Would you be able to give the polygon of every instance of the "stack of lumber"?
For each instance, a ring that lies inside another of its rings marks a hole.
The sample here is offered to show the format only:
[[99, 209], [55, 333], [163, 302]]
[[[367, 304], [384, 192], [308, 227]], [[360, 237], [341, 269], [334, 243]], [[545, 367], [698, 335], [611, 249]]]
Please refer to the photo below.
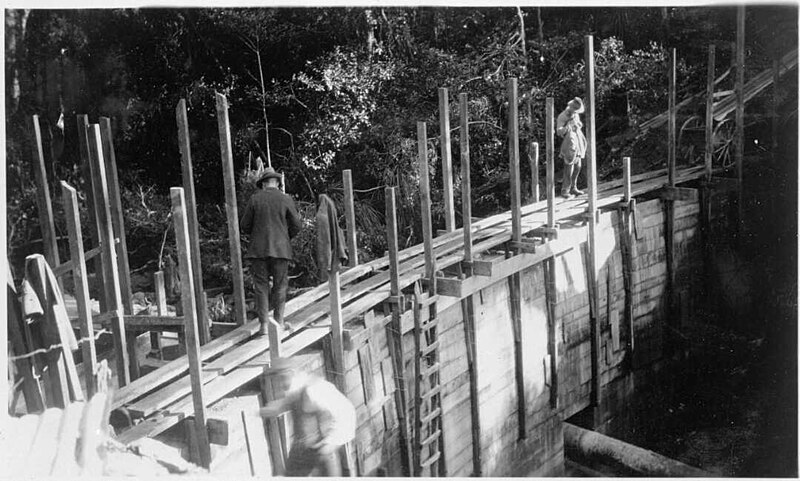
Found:
[[[187, 360], [181, 357], [134, 381], [117, 392], [112, 403], [113, 408], [125, 407], [133, 416], [146, 418], [119, 436], [120, 441], [126, 443], [162, 432], [193, 412]], [[258, 330], [258, 321], [252, 321], [202, 346], [204, 396], [207, 403], [212, 404], [239, 387], [260, 375], [269, 358], [267, 337], [253, 337]], [[290, 356], [321, 339], [330, 332], [328, 288], [327, 282], [287, 302], [285, 311], [286, 321], [294, 327], [291, 332], [285, 333], [282, 342], [283, 356]], [[390, 297], [388, 259], [384, 257], [348, 270], [341, 275], [342, 323], [353, 321], [375, 306], [379, 306]], [[505, 212], [473, 223], [474, 254], [480, 254], [500, 246], [511, 240], [511, 212]], [[459, 229], [435, 238], [433, 243], [437, 267], [442, 270], [463, 260], [463, 233]], [[407, 288], [425, 275], [423, 245], [416, 245], [400, 252], [400, 289]], [[546, 224], [547, 218], [547, 201], [541, 201], [522, 207], [522, 232], [527, 233]], [[657, 190], [666, 183], [666, 169], [633, 176], [633, 196]], [[587, 208], [585, 196], [571, 199], [558, 199], [556, 208], [558, 220], [581, 219]], [[615, 208], [622, 198], [622, 181], [612, 181], [599, 186], [597, 208]], [[586, 240], [585, 229], [578, 227], [577, 234], [565, 236], [561, 243], [551, 241], [549, 249], [567, 250]], [[701, 166], [677, 171], [676, 182], [684, 182], [703, 176], [703, 170]], [[481, 282], [496, 282], [490, 276]]]

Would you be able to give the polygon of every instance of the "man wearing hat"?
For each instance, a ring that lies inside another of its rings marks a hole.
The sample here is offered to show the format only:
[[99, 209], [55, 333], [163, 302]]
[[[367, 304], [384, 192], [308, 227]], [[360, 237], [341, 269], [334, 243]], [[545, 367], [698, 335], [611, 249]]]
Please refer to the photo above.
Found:
[[581, 129], [582, 125], [579, 114], [584, 113], [584, 106], [582, 101], [578, 96], [569, 101], [565, 110], [558, 115], [556, 123], [556, 133], [563, 138], [559, 154], [564, 162], [564, 168], [561, 195], [567, 199], [585, 193], [577, 188], [577, 181], [582, 165], [582, 159], [585, 155], [587, 143], [584, 135]]
[[[283, 313], [288, 287], [288, 265], [293, 256], [290, 241], [301, 229], [301, 222], [293, 200], [279, 189], [281, 177], [272, 167], [268, 167], [256, 183], [257, 190], [250, 199], [246, 207], [240, 223], [241, 232], [250, 236], [250, 242], [245, 258], [250, 259], [253, 273], [257, 312], [261, 324], [260, 334], [265, 335], [268, 331], [270, 301], [272, 302], [274, 313], [274, 322], [279, 326], [283, 326]], [[271, 300], [269, 284], [269, 277], [272, 277]]]

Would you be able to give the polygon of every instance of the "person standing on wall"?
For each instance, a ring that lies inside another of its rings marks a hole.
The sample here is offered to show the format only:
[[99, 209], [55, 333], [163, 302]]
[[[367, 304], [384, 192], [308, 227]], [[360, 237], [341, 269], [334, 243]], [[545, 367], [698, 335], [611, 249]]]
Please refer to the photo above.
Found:
[[584, 112], [584, 106], [582, 101], [578, 96], [569, 101], [566, 108], [558, 115], [556, 123], [556, 133], [563, 138], [560, 150], [560, 155], [564, 163], [564, 167], [561, 193], [561, 197], [570, 198], [585, 193], [577, 188], [577, 182], [582, 166], [582, 160], [586, 152], [587, 142], [582, 130], [583, 125], [580, 119], [580, 114]]
[[[271, 167], [267, 167], [256, 183], [257, 190], [249, 200], [240, 223], [241, 232], [250, 236], [250, 244], [245, 257], [250, 260], [254, 279], [254, 286], [258, 316], [260, 323], [259, 335], [266, 335], [268, 331], [268, 323], [272, 322], [279, 326], [288, 327], [283, 325], [283, 314], [288, 288], [288, 267], [292, 257], [291, 239], [300, 231], [302, 225], [295, 204], [291, 197], [280, 190], [281, 175]], [[274, 320], [269, 318], [270, 301], [273, 306]], [[272, 280], [272, 288], [270, 297], [270, 276]]]

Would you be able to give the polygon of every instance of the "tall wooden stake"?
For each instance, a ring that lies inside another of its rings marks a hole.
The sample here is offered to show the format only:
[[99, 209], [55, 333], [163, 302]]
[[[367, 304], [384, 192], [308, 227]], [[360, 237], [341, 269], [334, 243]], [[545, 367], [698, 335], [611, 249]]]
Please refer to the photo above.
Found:
[[344, 198], [346, 223], [347, 243], [349, 258], [349, 266], [352, 267], [359, 265], [358, 257], [356, 223], [354, 204], [354, 195], [353, 188], [352, 173], [349, 168], [343, 171], [343, 176]]
[[743, 226], [743, 173], [744, 151], [744, 112], [745, 108], [744, 89], [745, 53], [745, 6], [740, 4], [737, 8], [736, 51], [736, 84], [735, 88], [737, 101], [735, 115], [736, 124], [735, 147], [735, 156], [739, 189], [738, 190], [738, 201], [737, 205], [738, 213], [738, 226], [740, 230]]
[[[119, 244], [116, 248], [119, 273], [119, 279], [122, 307], [125, 314], [133, 314], [132, 294], [130, 282], [130, 271], [128, 260], [124, 218], [122, 207], [110, 119], [106, 117], [100, 117], [100, 129], [102, 141], [103, 153], [110, 206], [111, 222], [115, 240]], [[126, 338], [129, 355], [131, 359], [131, 378], [135, 380], [140, 376], [138, 361], [139, 357], [136, 333], [131, 332]]]
[[713, 151], [714, 147], [713, 140], [713, 101], [715, 74], [715, 44], [709, 45], [708, 58], [707, 85], [706, 100], [705, 123], [705, 180], [710, 182], [713, 170]]
[[631, 172], [630, 157], [623, 157], [623, 201], [626, 205], [632, 200]]
[[343, 339], [343, 326], [340, 277], [338, 269], [329, 272], [329, 295], [331, 324], [332, 344], [332, 350], [336, 383], [337, 386], [341, 392], [346, 393], [347, 389], [345, 382], [345, 377]]
[[[160, 270], [153, 273], [154, 295], [158, 316], [164, 316], [168, 315], [164, 278], [164, 272]], [[151, 348], [157, 350], [159, 359], [163, 360], [163, 351], [161, 333], [157, 331], [153, 331], [151, 334]]]
[[507, 95], [509, 103], [508, 118], [508, 128], [509, 168], [511, 195], [512, 235], [512, 241], [521, 241], [521, 197], [519, 177], [519, 138], [517, 96], [517, 78], [509, 78], [507, 81]]
[[193, 281], [199, 328], [199, 341], [202, 346], [211, 339], [208, 312], [205, 301], [203, 283], [200, 243], [199, 225], [197, 217], [197, 208], [195, 195], [189, 131], [186, 104], [185, 99], [180, 99], [176, 108], [176, 117], [178, 133], [178, 142], [181, 155], [182, 180], [184, 190], [187, 209], [186, 215], [188, 224], [190, 239], [190, 246], [192, 250], [192, 272], [194, 277]]
[[[122, 197], [119, 190], [119, 177], [117, 173], [117, 158], [114, 149], [114, 141], [111, 131], [111, 120], [107, 117], [100, 117], [100, 132], [103, 143], [103, 160], [105, 161], [108, 186], [108, 196], [111, 203], [111, 225], [114, 230], [114, 236], [119, 244], [117, 248], [117, 260], [119, 267], [119, 283], [122, 296], [122, 304], [125, 314], [133, 314], [133, 293], [131, 289], [131, 275], [128, 263], [128, 246], [125, 236], [125, 220], [122, 210]], [[128, 354], [131, 359], [131, 379], [137, 379], [141, 374], [139, 370], [139, 349], [135, 333], [131, 332], [126, 338], [128, 345]]]
[[109, 193], [111, 204], [111, 219], [114, 232], [119, 244], [118, 255], [120, 282], [123, 306], [127, 314], [133, 314], [132, 294], [129, 263], [124, 220], [114, 144], [110, 119], [106, 117], [100, 117], [100, 124], [103, 146], [103, 152], [106, 170]]
[[671, 51], [668, 78], [669, 76], [668, 101], [668, 183], [670, 187], [675, 187], [676, 151], [676, 59], [676, 50], [674, 47]]
[[[482, 472], [481, 429], [479, 411], [478, 373], [476, 362], [476, 347], [473, 297], [470, 296], [462, 301], [462, 316], [464, 320], [465, 339], [467, 354], [468, 371], [470, 382], [470, 405], [472, 432], [472, 446], [473, 476], [480, 477]], [[459, 131], [461, 167], [463, 236], [464, 242], [464, 259], [466, 268], [464, 273], [468, 276], [472, 276], [473, 247], [472, 242], [471, 179], [470, 168], [468, 99], [466, 93], [460, 93], [459, 97], [460, 127]]]
[[[521, 197], [519, 155], [519, 140], [517, 78], [508, 78], [507, 83], [507, 96], [509, 104], [508, 115], [509, 172], [510, 180], [511, 199], [512, 241], [518, 242], [522, 241], [521, 218]], [[521, 295], [520, 291], [521, 281], [519, 272], [509, 277], [509, 286], [511, 297], [512, 324], [515, 349], [515, 370], [517, 393], [518, 415], [518, 437], [523, 440], [526, 436], [526, 411], [524, 377], [522, 359], [521, 328]]]
[[531, 172], [531, 190], [532, 202], [537, 202], [540, 200], [539, 183], [539, 142], [531, 142], [529, 145], [529, 151], [530, 159], [529, 157]]
[[[675, 326], [675, 297], [674, 240], [674, 200], [665, 198], [664, 204], [666, 223], [665, 235], [667, 282], [667, 318], [664, 324], [664, 344], [665, 352], [672, 353], [674, 335], [671, 328]], [[676, 64], [677, 58], [676, 49], [672, 48], [670, 57], [669, 74], [669, 111], [668, 134], [669, 141], [668, 172], [668, 184], [670, 188], [675, 187], [675, 169], [676, 165], [675, 154], [676, 147], [675, 143], [676, 135], [676, 108], [675, 104], [676, 90]]]
[[48, 263], [54, 267], [60, 264], [51, 199], [47, 177], [42, 142], [42, 137], [38, 115], [32, 115], [32, 128], [34, 145], [33, 152], [33, 168], [36, 181], [38, 185], [37, 200], [41, 230], [42, 234], [44, 256]]
[[97, 366], [96, 351], [93, 327], [86, 267], [77, 194], [75, 189], [62, 180], [61, 185], [64, 208], [69, 238], [70, 256], [72, 267], [74, 290], [80, 323], [80, 334], [83, 339], [81, 346], [83, 360], [82, 364], [87, 392], [87, 398], [91, 398], [97, 390], [95, 374]]
[[555, 168], [554, 164], [555, 160], [554, 151], [554, 100], [551, 96], [546, 99], [546, 131], [545, 135], [546, 141], [546, 179], [547, 211], [547, 225], [551, 228], [556, 228], [555, 209], [555, 176], [554, 172]]
[[230, 130], [228, 115], [228, 105], [226, 97], [216, 92], [216, 105], [224, 181], [229, 242], [230, 248], [233, 279], [234, 297], [234, 314], [237, 325], [244, 325], [246, 315], [242, 260], [237, 203]]
[[776, 58], [773, 62], [773, 91], [772, 108], [771, 115], [772, 113], [771, 147], [772, 155], [774, 160], [777, 153], [778, 145], [779, 115], [779, 111], [780, 93], [779, 89], [780, 69], [780, 60]]
[[106, 299], [107, 306], [106, 311], [114, 314], [111, 321], [113, 334], [119, 387], [126, 385], [131, 381], [130, 362], [125, 331], [116, 252], [113, 229], [110, 219], [110, 207], [101, 139], [99, 124], [91, 124], [88, 131], [88, 149], [92, 174], [92, 183], [94, 187], [95, 213], [98, 226], [101, 230], [100, 240], [102, 263], [104, 272]]
[[[89, 247], [96, 247], [100, 245], [101, 231], [101, 226], [97, 223], [96, 210], [94, 203], [94, 189], [92, 183], [92, 170], [89, 153], [88, 129], [89, 125], [88, 116], [82, 114], [76, 116], [76, 121], [78, 134], [80, 158], [81, 158], [81, 171], [83, 179], [83, 189], [86, 200], [86, 207], [88, 211], [90, 228], [89, 231]], [[96, 281], [96, 285], [101, 286], [99, 290], [99, 303], [101, 312], [105, 312], [107, 308], [105, 289], [104, 290], [105, 283], [101, 256], [98, 256], [91, 260]]]
[[429, 291], [433, 296], [436, 292], [435, 278], [436, 266], [436, 261], [435, 254], [433, 250], [433, 234], [431, 216], [431, 205], [430, 196], [429, 173], [427, 154], [427, 134], [425, 122], [417, 122], [418, 153], [418, 157], [420, 181], [420, 196], [421, 202], [425, 268], [425, 276], [429, 283]]
[[387, 341], [392, 361], [396, 386], [395, 399], [400, 435], [401, 468], [404, 476], [409, 476], [411, 471], [411, 463], [409, 445], [408, 416], [408, 402], [406, 396], [406, 382], [404, 372], [401, 317], [402, 311], [402, 300], [400, 288], [400, 276], [395, 191], [395, 187], [385, 187], [387, 230], [387, 236], [390, 282], [390, 294], [394, 300], [391, 305], [392, 319], [391, 324], [387, 329]]
[[455, 229], [455, 218], [453, 188], [451, 145], [449, 110], [449, 100], [447, 88], [438, 88], [439, 106], [440, 134], [443, 183], [443, 192], [445, 212], [445, 227], [446, 231], [451, 232]]
[[173, 187], [170, 191], [174, 229], [178, 251], [185, 333], [194, 411], [195, 434], [200, 454], [200, 460], [203, 467], [209, 468], [211, 460], [210, 448], [206, 424], [206, 417], [203, 391], [202, 370], [196, 311], [195, 292], [193, 284], [191, 241], [186, 213], [186, 207], [183, 188]]
[[625, 296], [624, 322], [628, 329], [628, 354], [633, 358], [635, 343], [634, 328], [634, 308], [636, 304], [634, 297], [634, 285], [633, 252], [635, 240], [633, 225], [633, 209], [635, 205], [632, 197], [631, 178], [631, 157], [623, 157], [623, 198], [624, 208], [622, 212], [625, 232], [621, 235], [621, 242], [623, 277]]
[[592, 356], [591, 369], [591, 405], [596, 408], [595, 413], [599, 410], [601, 397], [600, 370], [600, 345], [599, 306], [597, 300], [598, 265], [597, 252], [597, 187], [596, 154], [595, 145], [596, 141], [595, 132], [595, 68], [594, 59], [593, 36], [587, 35], [585, 39], [585, 59], [586, 73], [585, 77], [586, 105], [587, 150], [586, 157], [588, 193], [589, 267], [589, 277], [591, 284], [590, 292], [595, 292], [595, 295], [590, 297], [591, 352]]

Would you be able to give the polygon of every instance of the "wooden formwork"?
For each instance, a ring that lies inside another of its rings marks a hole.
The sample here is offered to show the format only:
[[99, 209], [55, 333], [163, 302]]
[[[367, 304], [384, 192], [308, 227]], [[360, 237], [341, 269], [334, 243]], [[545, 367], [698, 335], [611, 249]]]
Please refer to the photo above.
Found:
[[[284, 316], [292, 331], [255, 339], [257, 321], [244, 321], [243, 287], [235, 281], [237, 329], [200, 345], [194, 311], [197, 299], [184, 305], [189, 364], [184, 356], [123, 386], [114, 395], [113, 408], [124, 408], [141, 420], [118, 437], [123, 443], [159, 434], [190, 415], [201, 424], [194, 429], [205, 432], [202, 409], [262, 375], [264, 366], [277, 356], [292, 356], [324, 345], [332, 377], [357, 408], [358, 434], [352, 450], [358, 474], [408, 474], [419, 441], [413, 419], [421, 405], [412, 403], [419, 367], [414, 370], [414, 310], [409, 308], [409, 294], [420, 284], [437, 300], [434, 308], [417, 314], [417, 322], [436, 317], [439, 331], [442, 421], [440, 474], [457, 475], [559, 474], [564, 462], [560, 419], [590, 406], [595, 408], [595, 423], [606, 422], [631, 365], [644, 366], [661, 356], [666, 331], [661, 309], [666, 291], [674, 294], [676, 278], [696, 279], [698, 273], [682, 267], [697, 255], [696, 239], [704, 222], [697, 189], [685, 186], [705, 176], [709, 190], [716, 184], [705, 165], [678, 169], [671, 154], [667, 169], [631, 176], [628, 160], [623, 179], [597, 184], [594, 162], [593, 77], [588, 75], [589, 197], [555, 200], [553, 138], [547, 138], [547, 200], [521, 206], [515, 81], [509, 81], [509, 146], [512, 210], [473, 222], [469, 208], [469, 162], [466, 95], [459, 98], [463, 135], [460, 140], [465, 227], [450, 226], [436, 238], [428, 224], [424, 243], [401, 251], [391, 242], [388, 256], [334, 273], [332, 280], [287, 302]], [[217, 95], [224, 173], [231, 179], [232, 169], [226, 99]], [[274, 466], [279, 466], [289, 436], [271, 424], [267, 430]], [[345, 173], [349, 250], [357, 252], [351, 176]], [[184, 240], [184, 295], [196, 294], [192, 270], [197, 252]], [[124, 324], [153, 326], [174, 321], [153, 316], [136, 318], [130, 314], [117, 316]], [[446, 89], [440, 92], [443, 127], [449, 125]], [[449, 135], [443, 135], [442, 155], [449, 159]], [[592, 39], [587, 36], [587, 63], [593, 64]], [[238, 234], [234, 228], [231, 238], [233, 254], [238, 254]], [[548, 99], [547, 122], [553, 126], [552, 99]], [[226, 181], [226, 199], [236, 199], [231, 183]], [[229, 224], [236, 224], [236, 211], [229, 211]], [[206, 466], [211, 462], [206, 452], [200, 456]], [[427, 144], [424, 135], [420, 136], [420, 150]], [[444, 168], [445, 179], [453, 174]]]

